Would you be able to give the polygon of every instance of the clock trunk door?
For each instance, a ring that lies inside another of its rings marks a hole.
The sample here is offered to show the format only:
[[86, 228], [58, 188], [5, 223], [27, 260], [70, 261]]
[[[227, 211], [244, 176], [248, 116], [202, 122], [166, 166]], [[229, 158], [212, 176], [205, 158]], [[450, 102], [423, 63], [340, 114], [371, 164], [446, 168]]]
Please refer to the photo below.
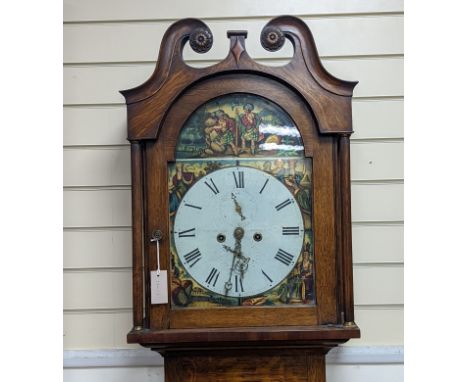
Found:
[[[336, 174], [328, 166], [334, 160], [333, 138], [319, 135], [312, 114], [299, 96], [281, 84], [256, 76], [245, 74], [241, 78], [228, 75], [204, 81], [191, 88], [171, 106], [158, 139], [146, 143], [147, 213], [147, 238], [155, 228], [164, 231], [160, 245], [160, 267], [168, 270], [169, 305], [151, 305], [147, 289], [146, 308], [151, 328], [175, 328], [307, 325], [338, 322], [336, 307], [335, 243], [336, 229], [335, 215], [336, 201], [328, 190], [333, 189]], [[146, 244], [148, 269], [157, 269], [157, 259], [155, 246]]]

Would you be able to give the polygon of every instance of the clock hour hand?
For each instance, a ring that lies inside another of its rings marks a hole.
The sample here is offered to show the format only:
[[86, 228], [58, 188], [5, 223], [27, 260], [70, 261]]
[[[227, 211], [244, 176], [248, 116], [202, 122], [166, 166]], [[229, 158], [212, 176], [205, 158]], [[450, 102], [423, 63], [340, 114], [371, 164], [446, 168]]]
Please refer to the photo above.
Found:
[[223, 245], [223, 247], [225, 250], [234, 254], [237, 255], [237, 251], [236, 250], [231, 248], [226, 245]]
[[226, 296], [232, 287], [232, 281], [231, 283], [232, 275], [233, 271], [236, 270], [240, 272], [241, 279], [243, 279], [244, 273], [247, 269], [250, 258], [246, 258], [246, 257], [242, 255], [241, 246], [241, 241], [244, 235], [244, 231], [241, 227], [237, 227], [234, 231], [235, 245], [233, 249], [225, 245], [222, 246], [226, 251], [231, 252], [233, 255], [233, 257], [228, 281], [225, 284], [225, 290]]
[[242, 213], [242, 209], [238, 201], [237, 202], [236, 196], [232, 193], [231, 192], [231, 197], [235, 204], [235, 211], [240, 215], [241, 219], [241, 220], [245, 220], [245, 216]]
[[245, 257], [236, 245], [235, 249], [233, 249], [225, 245], [223, 245], [223, 247], [226, 251], [230, 252], [234, 255], [233, 258], [233, 264], [232, 268], [241, 272], [241, 276], [243, 276], [243, 273], [247, 268], [250, 258]]
[[[238, 252], [235, 248], [234, 250], [226, 245], [223, 245], [223, 248], [227, 251], [232, 253], [233, 254], [231, 268], [230, 267], [229, 277], [228, 281], [225, 282], [225, 295], [228, 295], [229, 292], [232, 288], [232, 283], [231, 281], [232, 277], [232, 273], [234, 269], [235, 263], [238, 253]], [[237, 246], [237, 239], [236, 241], [236, 248]]]
[[242, 254], [241, 246], [241, 242], [244, 235], [244, 231], [242, 227], [237, 227], [234, 231], [235, 244], [234, 249], [231, 248], [226, 245], [223, 245], [223, 248], [227, 251], [233, 253], [235, 258], [245, 258]]

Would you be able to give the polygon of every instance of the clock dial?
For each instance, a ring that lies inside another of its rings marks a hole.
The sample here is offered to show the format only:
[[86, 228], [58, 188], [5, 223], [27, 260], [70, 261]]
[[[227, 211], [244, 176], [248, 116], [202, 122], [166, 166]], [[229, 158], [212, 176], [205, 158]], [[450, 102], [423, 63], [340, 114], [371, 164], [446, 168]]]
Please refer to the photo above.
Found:
[[199, 106], [185, 121], [180, 131], [175, 149], [175, 161], [168, 163], [169, 212], [171, 235], [170, 249], [171, 257], [171, 290], [173, 306], [180, 308], [210, 308], [236, 306], [262, 306], [315, 305], [315, 281], [314, 240], [312, 208], [312, 158], [306, 158], [302, 138], [294, 120], [279, 104], [260, 96], [246, 93], [231, 93], [214, 98]]
[[300, 208], [290, 190], [276, 178], [266, 172], [249, 167], [238, 166], [223, 168], [212, 172], [196, 181], [184, 195], [176, 212], [173, 229], [173, 238], [178, 256], [185, 269], [199, 285], [217, 294], [232, 297], [245, 297], [258, 295], [276, 286], [291, 272], [301, 254], [304, 238], [304, 223]]

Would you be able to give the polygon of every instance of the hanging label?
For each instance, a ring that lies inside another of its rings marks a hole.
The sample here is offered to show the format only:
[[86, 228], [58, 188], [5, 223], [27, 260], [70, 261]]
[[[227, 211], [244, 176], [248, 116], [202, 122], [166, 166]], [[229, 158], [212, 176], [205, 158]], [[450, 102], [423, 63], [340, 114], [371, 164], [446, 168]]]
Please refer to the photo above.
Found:
[[167, 275], [167, 270], [162, 270], [160, 271], [151, 271], [151, 304], [168, 304], [168, 298]]

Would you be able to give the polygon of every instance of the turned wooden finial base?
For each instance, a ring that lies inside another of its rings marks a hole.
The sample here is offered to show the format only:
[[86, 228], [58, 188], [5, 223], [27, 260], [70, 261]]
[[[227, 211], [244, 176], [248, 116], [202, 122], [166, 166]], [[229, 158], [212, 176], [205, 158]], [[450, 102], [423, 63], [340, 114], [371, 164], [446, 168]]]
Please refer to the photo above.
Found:
[[165, 360], [165, 382], [325, 382], [325, 354], [328, 350], [319, 349], [315, 350], [285, 349], [280, 349], [272, 351], [258, 350], [245, 350], [241, 349], [236, 351], [232, 350], [204, 351], [199, 354], [176, 352], [163, 353]]

